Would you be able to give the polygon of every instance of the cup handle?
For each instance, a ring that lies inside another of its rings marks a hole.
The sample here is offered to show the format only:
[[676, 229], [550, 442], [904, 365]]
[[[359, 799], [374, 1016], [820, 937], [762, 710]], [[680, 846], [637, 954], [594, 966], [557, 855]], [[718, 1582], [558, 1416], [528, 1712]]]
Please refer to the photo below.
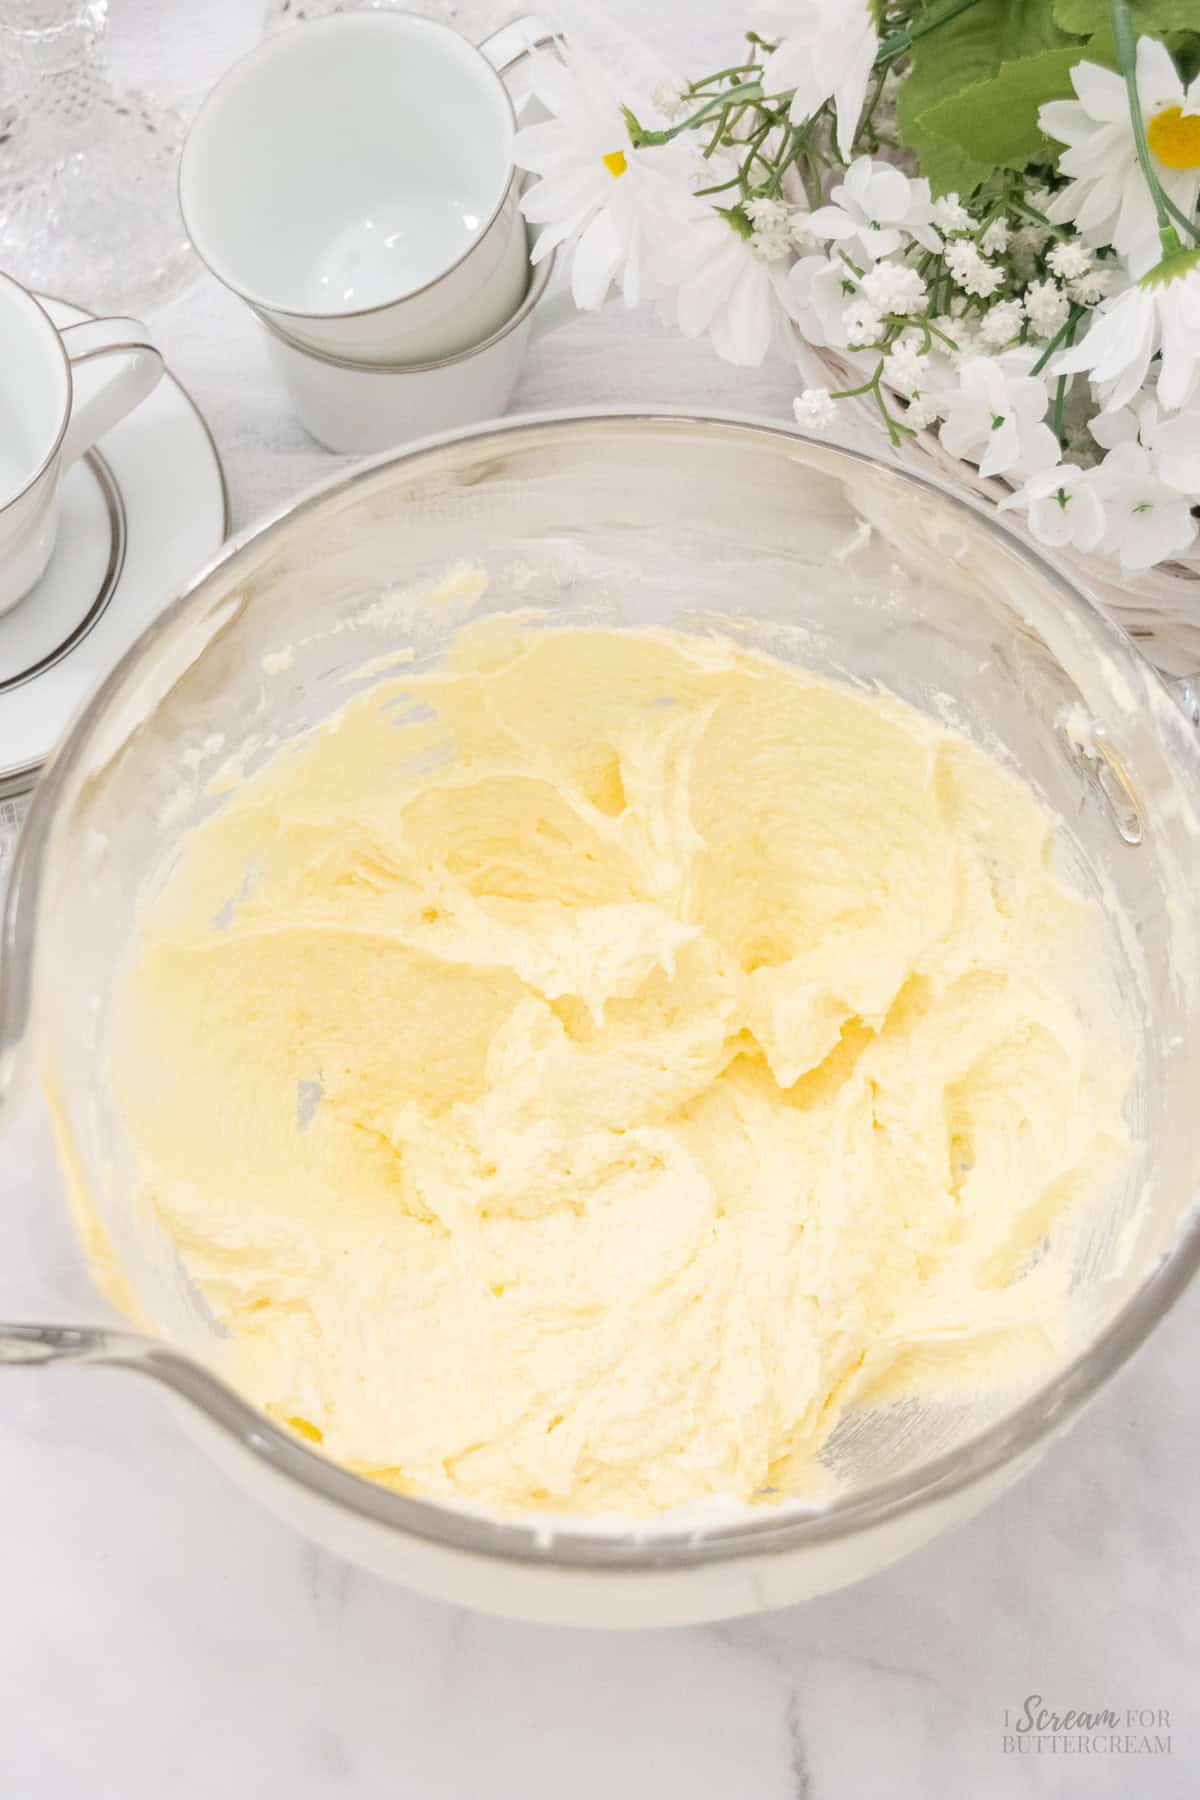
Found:
[[161, 377], [164, 365], [161, 354], [148, 340], [144, 325], [130, 317], [89, 320], [61, 328], [60, 334], [71, 367], [73, 387], [71, 412], [62, 447], [63, 467], [70, 465], [147, 397]]
[[[535, 15], [523, 15], [484, 38], [476, 47], [502, 78], [510, 76], [533, 50], [548, 48], [561, 37], [546, 21]], [[524, 96], [516, 110], [523, 110]]]

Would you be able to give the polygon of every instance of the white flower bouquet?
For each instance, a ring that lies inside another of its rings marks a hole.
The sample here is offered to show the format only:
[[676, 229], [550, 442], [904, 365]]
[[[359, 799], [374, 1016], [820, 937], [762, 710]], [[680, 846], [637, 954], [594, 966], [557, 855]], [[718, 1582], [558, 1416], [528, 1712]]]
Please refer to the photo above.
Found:
[[937, 458], [1059, 554], [1084, 554], [1125, 586], [1151, 571], [1183, 576], [1194, 611], [1200, 548], [1200, 0], [780, 0], [754, 7], [742, 49], [730, 66], [675, 88], [625, 92], [595, 60], [570, 51], [539, 59], [533, 87], [549, 119], [518, 134], [516, 160], [533, 174], [523, 206], [541, 232], [534, 256], [565, 246], [577, 305], [598, 308], [615, 286], [737, 365], [759, 365], [774, 346], [826, 372], [795, 399], [796, 418], [807, 430], [829, 429], [843, 406], [870, 407], [893, 447]]

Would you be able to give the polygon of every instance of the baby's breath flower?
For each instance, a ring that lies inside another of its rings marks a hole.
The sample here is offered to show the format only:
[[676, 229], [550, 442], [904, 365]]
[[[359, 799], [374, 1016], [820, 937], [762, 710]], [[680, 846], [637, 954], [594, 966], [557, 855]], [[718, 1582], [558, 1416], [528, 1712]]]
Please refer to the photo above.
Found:
[[1033, 330], [1038, 336], [1048, 339], [1061, 329], [1069, 314], [1069, 302], [1062, 289], [1053, 280], [1033, 282], [1028, 288], [1024, 297], [1025, 313]]
[[1024, 317], [1024, 311], [1020, 300], [1012, 299], [999, 302], [991, 308], [982, 321], [979, 332], [980, 341], [990, 348], [1001, 349], [1014, 341], [1019, 335]]
[[902, 340], [897, 342], [884, 361], [884, 378], [893, 389], [905, 395], [913, 395], [923, 386], [929, 366], [929, 358], [918, 351], [915, 341]]
[[857, 297], [844, 309], [843, 322], [847, 342], [850, 347], [861, 347], [874, 344], [880, 336], [883, 329], [883, 317], [867, 300]]
[[1109, 293], [1113, 272], [1099, 265], [1069, 285], [1068, 290], [1071, 298], [1078, 304], [1089, 307], [1097, 305]]
[[1047, 240], [1051, 234], [1041, 227], [1033, 224], [1024, 224], [1009, 235], [1009, 255], [1015, 272], [1021, 280], [1028, 281], [1037, 273], [1039, 261]]
[[1086, 276], [1093, 268], [1093, 257], [1088, 248], [1079, 240], [1068, 240], [1056, 244], [1049, 250], [1046, 260], [1049, 268], [1056, 276], [1068, 281]]
[[657, 111], [666, 119], [672, 121], [682, 116], [687, 106], [687, 100], [683, 90], [673, 83], [665, 80], [659, 82], [653, 91], [652, 100]]
[[794, 402], [794, 412], [797, 423], [803, 427], [816, 430], [824, 430], [836, 420], [837, 406], [826, 387], [806, 387]]
[[966, 240], [956, 240], [947, 246], [945, 254], [946, 265], [955, 283], [967, 293], [983, 298], [990, 297], [1004, 281], [1004, 274], [1002, 270], [987, 262], [975, 244]]
[[1010, 230], [1008, 220], [1003, 217], [998, 217], [987, 226], [980, 239], [981, 248], [988, 255], [1004, 254], [1008, 246]]
[[751, 248], [760, 259], [767, 262], [776, 262], [790, 255], [790, 245], [786, 227], [775, 224], [757, 228], [753, 231], [749, 240]]
[[968, 231], [972, 224], [971, 216], [961, 203], [957, 192], [951, 192], [942, 196], [933, 203], [933, 223], [945, 233]]
[[786, 227], [789, 221], [789, 209], [785, 201], [769, 196], [756, 196], [744, 201], [743, 209], [752, 224], [759, 228]]
[[860, 292], [865, 300], [882, 314], [892, 314], [904, 316], [923, 311], [928, 305], [928, 294], [925, 282], [914, 268], [898, 263], [881, 263], [865, 274], [860, 285]]

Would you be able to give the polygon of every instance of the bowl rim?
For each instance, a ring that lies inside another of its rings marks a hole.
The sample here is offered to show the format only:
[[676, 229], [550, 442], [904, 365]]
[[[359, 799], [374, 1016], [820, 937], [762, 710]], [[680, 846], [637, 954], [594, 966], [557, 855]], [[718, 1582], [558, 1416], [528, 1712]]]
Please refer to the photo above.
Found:
[[[150, 1339], [136, 1364], [191, 1402], [255, 1461], [315, 1496], [374, 1524], [443, 1549], [537, 1567], [611, 1572], [668, 1571], [789, 1552], [867, 1532], [999, 1476], [1064, 1428], [1133, 1354], [1186, 1288], [1200, 1263], [1200, 1211], [1195, 1198], [1171, 1245], [1101, 1333], [1004, 1416], [917, 1468], [810, 1511], [763, 1509], [761, 1513], [709, 1525], [672, 1525], [670, 1518], [625, 1521], [620, 1534], [582, 1515], [489, 1516], [460, 1504], [399, 1494], [342, 1467], [290, 1434], [166, 1338]], [[906, 470], [894, 461], [805, 433], [775, 420], [732, 412], [598, 407], [542, 412], [441, 432], [334, 472], [230, 539], [135, 642], [80, 709], [40, 780], [15, 854], [0, 932], [0, 1115], [30, 1017], [41, 867], [60, 798], [109, 706], [216, 574], [248, 547], [279, 537], [293, 519], [371, 479], [387, 466], [401, 467], [463, 443], [493, 441], [498, 453], [521, 438], [608, 424], [658, 431], [709, 432], [756, 441], [810, 446], [832, 460], [874, 468], [935, 494], [1007, 548], [1059, 593], [1066, 609], [1108, 640], [1110, 652], [1149, 675], [1180, 726], [1200, 792], [1200, 742], [1158, 672], [1091, 596], [977, 501], [942, 480]]]

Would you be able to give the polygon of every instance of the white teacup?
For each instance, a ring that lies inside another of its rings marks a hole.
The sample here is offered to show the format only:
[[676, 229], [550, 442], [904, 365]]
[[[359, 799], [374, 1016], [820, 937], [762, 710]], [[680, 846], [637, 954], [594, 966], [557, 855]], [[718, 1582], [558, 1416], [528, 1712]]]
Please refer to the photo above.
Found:
[[498, 71], [546, 33], [534, 20], [518, 20], [476, 48], [448, 27], [410, 13], [347, 12], [308, 22], [264, 41], [227, 74], [204, 102], [189, 132], [180, 166], [180, 202], [188, 235], [212, 273], [294, 342], [361, 363], [423, 363], [456, 353], [487, 338], [510, 318], [527, 288], [525, 237], [511, 155], [515, 109]]
[[451, 356], [421, 364], [379, 366], [350, 362], [296, 343], [264, 318], [269, 358], [286, 387], [296, 413], [310, 434], [329, 449], [358, 454], [382, 450], [440, 431], [502, 415], [511, 397], [528, 343], [578, 315], [569, 292], [546, 293], [555, 264], [553, 254], [531, 272], [524, 300], [498, 330], [481, 342]]
[[162, 356], [146, 339], [145, 327], [131, 318], [95, 319], [58, 330], [34, 297], [14, 280], [0, 274], [0, 613], [7, 611], [27, 595], [41, 577], [52, 554], [58, 525], [60, 484], [63, 471], [150, 393], [163, 371]]

